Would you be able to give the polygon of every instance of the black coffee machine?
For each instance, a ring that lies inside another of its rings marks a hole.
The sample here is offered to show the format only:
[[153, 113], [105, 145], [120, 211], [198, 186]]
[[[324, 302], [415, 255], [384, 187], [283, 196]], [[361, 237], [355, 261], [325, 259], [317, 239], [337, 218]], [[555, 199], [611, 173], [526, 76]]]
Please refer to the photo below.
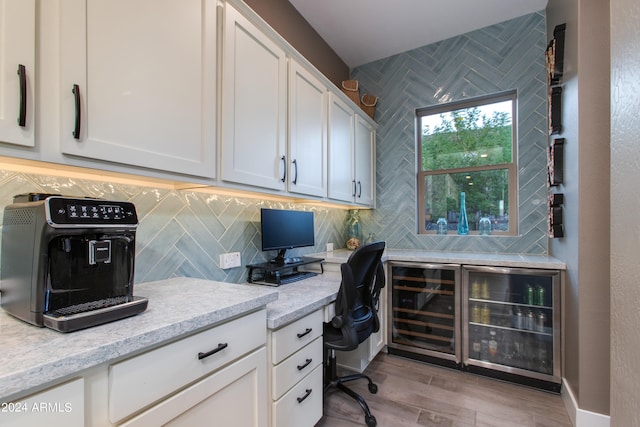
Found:
[[135, 297], [133, 293], [135, 254], [135, 237], [138, 221], [135, 206], [131, 202], [109, 201], [100, 199], [67, 197], [56, 195], [31, 193], [15, 196], [14, 203], [5, 207], [3, 220], [0, 277], [1, 305], [9, 314], [37, 326], [44, 326], [63, 332], [69, 332], [128, 317], [147, 310], [147, 298]]

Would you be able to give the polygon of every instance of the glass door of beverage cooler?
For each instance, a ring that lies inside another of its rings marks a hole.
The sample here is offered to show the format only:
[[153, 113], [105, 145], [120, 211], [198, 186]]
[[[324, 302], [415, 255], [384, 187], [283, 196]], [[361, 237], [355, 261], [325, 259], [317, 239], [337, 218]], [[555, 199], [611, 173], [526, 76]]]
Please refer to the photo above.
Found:
[[482, 267], [465, 267], [463, 269], [463, 339], [465, 343], [463, 354], [463, 362], [466, 367], [477, 367], [528, 378], [552, 384], [560, 384], [560, 273], [556, 270], [546, 270]]
[[459, 307], [460, 265], [452, 265], [391, 262], [390, 267], [388, 285], [390, 296], [388, 323], [389, 336], [387, 346], [389, 353], [420, 359], [431, 357], [459, 365], [461, 361]]

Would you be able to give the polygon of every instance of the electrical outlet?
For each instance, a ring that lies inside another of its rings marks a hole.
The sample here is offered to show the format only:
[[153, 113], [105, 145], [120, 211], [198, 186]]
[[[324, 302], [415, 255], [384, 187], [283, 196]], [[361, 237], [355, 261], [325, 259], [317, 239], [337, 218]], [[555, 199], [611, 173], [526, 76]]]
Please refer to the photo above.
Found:
[[227, 269], [241, 266], [241, 256], [240, 252], [234, 252], [232, 253], [220, 254], [220, 267], [223, 269]]
[[327, 243], [326, 246], [326, 250], [327, 252], [331, 252], [334, 250], [334, 246], [333, 243]]

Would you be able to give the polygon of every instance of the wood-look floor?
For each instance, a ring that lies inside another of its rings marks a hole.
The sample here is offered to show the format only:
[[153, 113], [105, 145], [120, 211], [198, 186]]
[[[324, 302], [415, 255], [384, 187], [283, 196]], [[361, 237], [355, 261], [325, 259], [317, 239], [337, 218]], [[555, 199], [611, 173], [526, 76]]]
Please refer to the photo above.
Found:
[[[381, 353], [371, 363], [365, 372], [378, 386], [378, 394], [368, 393], [366, 380], [359, 380], [348, 383], [349, 387], [364, 397], [380, 427], [468, 426], [525, 427], [572, 427], [562, 399], [559, 395], [497, 380], [474, 374], [441, 367], [396, 356]], [[360, 406], [344, 393], [333, 390], [324, 395], [324, 416], [315, 427], [344, 427], [365, 426], [364, 418]]]

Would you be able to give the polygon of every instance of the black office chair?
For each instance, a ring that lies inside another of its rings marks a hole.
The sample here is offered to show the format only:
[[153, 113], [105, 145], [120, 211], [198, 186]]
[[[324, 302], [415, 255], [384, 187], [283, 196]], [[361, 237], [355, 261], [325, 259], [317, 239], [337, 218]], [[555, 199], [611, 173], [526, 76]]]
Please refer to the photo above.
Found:
[[377, 385], [367, 376], [363, 374], [355, 374], [341, 377], [337, 377], [336, 366], [336, 351], [349, 351], [355, 349], [373, 333], [378, 331], [380, 327], [380, 322], [377, 312], [380, 293], [385, 283], [384, 271], [381, 260], [385, 246], [385, 242], [377, 242], [361, 246], [352, 253], [347, 262], [341, 265], [342, 280], [335, 304], [335, 315], [329, 323], [324, 323], [323, 337], [325, 353], [324, 368], [324, 391], [334, 387], [346, 393], [358, 402], [364, 411], [366, 426], [371, 427], [376, 426], [377, 422], [365, 401], [361, 396], [344, 385], [345, 382], [351, 381], [363, 378], [368, 381], [368, 388], [371, 393], [377, 393]]

